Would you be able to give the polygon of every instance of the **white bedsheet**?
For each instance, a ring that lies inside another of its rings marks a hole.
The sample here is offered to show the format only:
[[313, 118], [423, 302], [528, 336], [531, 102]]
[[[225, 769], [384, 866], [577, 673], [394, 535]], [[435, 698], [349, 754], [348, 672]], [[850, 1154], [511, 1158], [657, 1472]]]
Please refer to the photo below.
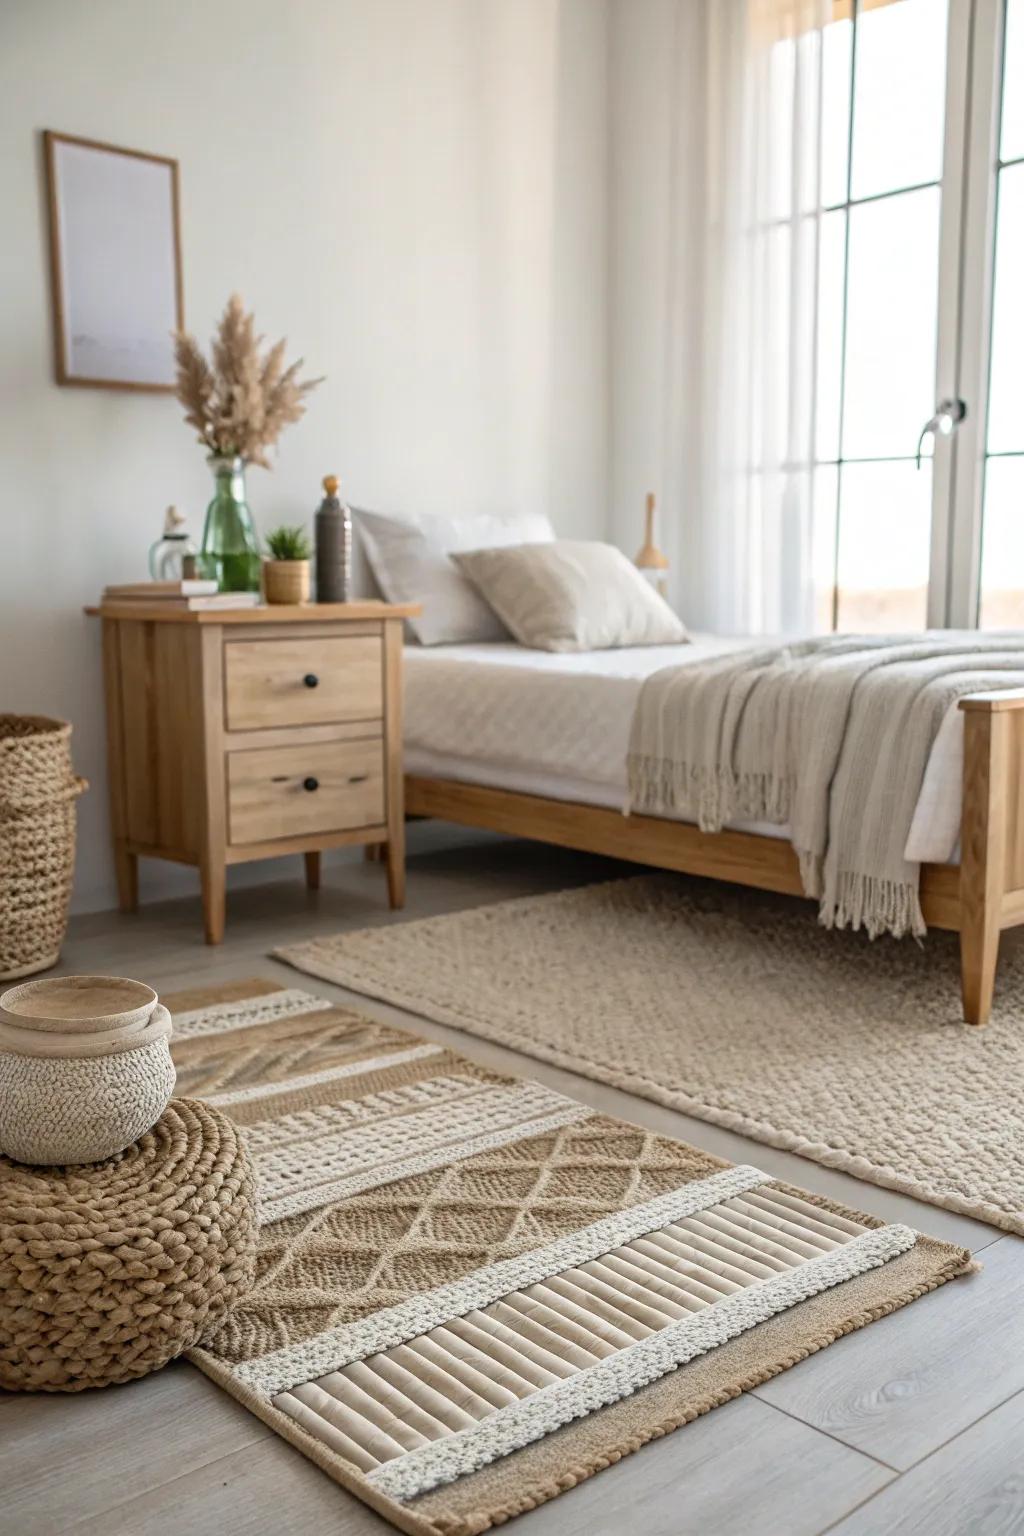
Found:
[[[626, 796], [625, 760], [633, 711], [644, 677], [662, 668], [750, 647], [751, 640], [697, 637], [692, 644], [567, 654], [533, 651], [508, 642], [405, 648], [405, 771], [620, 809]], [[908, 861], [943, 863], [956, 857], [959, 834], [963, 740], [963, 715], [954, 704], [946, 716], [931, 753], [905, 852]], [[787, 827], [737, 822], [736, 828], [786, 838]]]

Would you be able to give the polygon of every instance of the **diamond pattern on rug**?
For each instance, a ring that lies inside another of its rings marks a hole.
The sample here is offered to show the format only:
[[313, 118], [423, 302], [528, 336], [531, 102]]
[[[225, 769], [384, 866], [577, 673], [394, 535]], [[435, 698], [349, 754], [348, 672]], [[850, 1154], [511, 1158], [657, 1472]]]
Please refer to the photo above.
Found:
[[721, 1161], [690, 1147], [596, 1114], [586, 1120], [356, 1195], [336, 1205], [276, 1222], [262, 1232], [255, 1288], [210, 1345], [212, 1354], [239, 1363], [397, 1304], [420, 1291], [432, 1289], [500, 1259], [528, 1251], [613, 1212], [647, 1200], [723, 1166]]

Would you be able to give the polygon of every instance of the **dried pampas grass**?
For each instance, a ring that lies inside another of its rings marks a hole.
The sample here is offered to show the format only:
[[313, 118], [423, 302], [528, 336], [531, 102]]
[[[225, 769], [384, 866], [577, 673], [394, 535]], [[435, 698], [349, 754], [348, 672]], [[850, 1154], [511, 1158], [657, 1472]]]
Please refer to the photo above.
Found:
[[197, 430], [198, 439], [212, 454], [226, 458], [240, 456], [247, 462], [270, 468], [267, 452], [287, 425], [298, 421], [305, 411], [304, 397], [323, 380], [298, 381], [302, 360], [284, 367], [285, 339], [261, 354], [264, 338], [255, 334], [253, 314], [246, 312], [239, 295], [231, 295], [211, 346], [212, 367], [193, 337], [184, 332], [175, 333], [176, 396], [185, 408], [185, 421]]

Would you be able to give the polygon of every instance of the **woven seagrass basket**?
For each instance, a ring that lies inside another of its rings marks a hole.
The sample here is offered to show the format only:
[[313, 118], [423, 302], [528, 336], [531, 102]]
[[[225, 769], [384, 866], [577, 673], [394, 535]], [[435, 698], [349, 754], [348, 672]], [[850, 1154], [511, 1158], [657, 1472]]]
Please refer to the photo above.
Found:
[[86, 781], [73, 774], [70, 751], [71, 724], [41, 717], [0, 714], [0, 978], [9, 979], [28, 975], [56, 964], [65, 933], [74, 868], [77, 798], [87, 787]]

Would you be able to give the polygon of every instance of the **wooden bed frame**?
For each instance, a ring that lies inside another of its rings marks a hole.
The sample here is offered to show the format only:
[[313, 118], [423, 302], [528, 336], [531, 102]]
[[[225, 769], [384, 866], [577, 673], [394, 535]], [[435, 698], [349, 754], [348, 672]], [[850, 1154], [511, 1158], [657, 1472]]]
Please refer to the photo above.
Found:
[[[991, 1008], [1001, 930], [1024, 924], [1024, 690], [964, 697], [959, 703], [965, 717], [960, 865], [922, 865], [921, 904], [927, 924], [960, 933], [963, 1016], [973, 1026], [986, 1024]], [[802, 896], [797, 857], [785, 840], [730, 831], [707, 835], [688, 823], [641, 815], [624, 816], [615, 810], [447, 780], [406, 775], [406, 814], [437, 818], [661, 868], [715, 878], [755, 888]]]

